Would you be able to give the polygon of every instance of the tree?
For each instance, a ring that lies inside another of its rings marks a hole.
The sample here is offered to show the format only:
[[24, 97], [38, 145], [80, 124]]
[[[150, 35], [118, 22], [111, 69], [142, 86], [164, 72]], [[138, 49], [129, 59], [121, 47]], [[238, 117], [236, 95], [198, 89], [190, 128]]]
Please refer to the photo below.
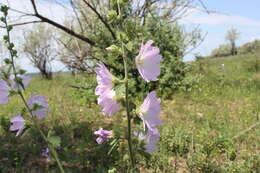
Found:
[[33, 65], [35, 67], [39, 70], [42, 76], [43, 77], [47, 79], [51, 79], [52, 75], [51, 62], [55, 59], [57, 55], [55, 52], [55, 43], [53, 31], [49, 28], [42, 24], [36, 24], [33, 29], [24, 33], [24, 38], [23, 51], [27, 56]]
[[[26, 22], [26, 23], [45, 22], [63, 31], [60, 39], [64, 46], [58, 50], [66, 49], [63, 57], [63, 62], [67, 63], [67, 68], [75, 68], [85, 71], [93, 72], [93, 68], [98, 61], [102, 60], [113, 73], [118, 74], [122, 74], [124, 69], [122, 59], [116, 55], [107, 51], [106, 48], [114, 44], [116, 46], [121, 47], [122, 43], [127, 47], [127, 56], [131, 64], [129, 68], [136, 78], [133, 82], [133, 94], [141, 93], [146, 94], [143, 92], [135, 92], [138, 91], [145, 91], [147, 86], [152, 90], [156, 84], [161, 86], [160, 93], [166, 96], [171, 95], [174, 90], [177, 89], [185, 75], [185, 65], [182, 61], [183, 56], [188, 49], [195, 47], [200, 40], [201, 36], [199, 30], [188, 34], [184, 29], [177, 21], [187, 14], [188, 10], [196, 5], [195, 0], [175, 0], [171, 1], [163, 0], [143, 0], [132, 1], [126, 0], [102, 0], [98, 1], [86, 0], [70, 0], [71, 10], [67, 12], [71, 14], [71, 19], [67, 16], [67, 21], [62, 24], [56, 22], [50, 18], [45, 17], [38, 8], [40, 4], [38, 1], [30, 0], [33, 12], [29, 14], [24, 12], [22, 16], [34, 16], [35, 21]], [[144, 85], [141, 80], [137, 78], [137, 73], [133, 58], [138, 54], [138, 50], [142, 41], [147, 41], [154, 40], [156, 45], [161, 48], [161, 53], [163, 56], [161, 79], [160, 83], [155, 82], [150, 84]], [[17, 22], [14, 26], [19, 25]]]
[[[116, 74], [120, 74], [124, 71], [123, 66], [122, 58], [118, 57], [112, 53], [107, 52], [105, 49], [113, 44], [120, 47], [119, 39], [125, 43], [129, 51], [126, 52], [129, 58], [134, 58], [138, 53], [133, 51], [138, 50], [142, 41], [154, 40], [156, 45], [161, 48], [161, 53], [163, 56], [161, 82], [144, 86], [138, 78], [133, 83], [134, 86], [133, 93], [137, 93], [147, 86], [151, 90], [160, 84], [159, 92], [166, 97], [170, 95], [174, 90], [178, 88], [185, 75], [185, 65], [182, 60], [186, 50], [191, 47], [195, 47], [200, 38], [200, 32], [197, 30], [188, 34], [184, 30], [182, 26], [178, 25], [171, 14], [186, 1], [174, 1], [178, 4], [162, 4], [156, 1], [146, 1], [138, 7], [134, 7], [129, 1], [118, 1], [121, 2], [119, 9], [116, 1], [111, 1], [107, 4], [109, 1], [74, 1], [78, 11], [77, 18], [70, 19], [65, 22], [66, 28], [73, 28], [74, 31], [90, 38], [97, 44], [100, 48], [86, 44], [82, 40], [74, 39], [66, 34], [61, 33], [60, 41], [63, 45], [60, 49], [62, 53], [61, 59], [68, 67], [74, 71], [85, 72], [93, 72], [93, 64], [101, 60]], [[129, 59], [131, 65], [129, 68], [134, 76], [138, 76], [134, 62]]]
[[237, 54], [236, 43], [236, 42], [239, 38], [240, 33], [236, 30], [236, 29], [232, 28], [231, 29], [227, 31], [226, 35], [226, 39], [230, 44], [231, 48], [230, 51], [231, 55], [235, 55]]
[[230, 54], [231, 46], [228, 44], [220, 44], [222, 45], [218, 45], [220, 46], [216, 48], [211, 51], [211, 55], [210, 56], [214, 58], [217, 57], [221, 57], [230, 56]]

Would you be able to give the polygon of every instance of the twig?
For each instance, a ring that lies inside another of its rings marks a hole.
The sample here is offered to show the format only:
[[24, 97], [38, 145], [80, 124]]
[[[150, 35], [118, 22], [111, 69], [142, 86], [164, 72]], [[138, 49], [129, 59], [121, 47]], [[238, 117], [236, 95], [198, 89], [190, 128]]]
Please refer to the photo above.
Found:
[[68, 28], [50, 19], [45, 17], [38, 13], [37, 7], [35, 1], [33, 0], [31, 0], [31, 3], [33, 7], [35, 14], [31, 15], [34, 16], [42, 20], [43, 22], [48, 23], [56, 27], [57, 28], [58, 28], [71, 35], [85, 42], [86, 42], [92, 46], [94, 46], [98, 47], [95, 42], [84, 36], [75, 32], [75, 31]]
[[82, 1], [95, 13], [100, 20], [107, 28], [111, 34], [114, 39], [116, 39], [116, 35], [115, 34], [110, 26], [105, 20], [93, 6], [85, 0]]
[[[28, 21], [30, 22], [16, 23], [11, 25], [14, 26], [18, 26], [30, 24], [41, 23], [43, 22], [41, 21]], [[0, 28], [5, 28], [5, 26], [0, 26]]]
[[258, 122], [252, 125], [246, 129], [240, 132], [236, 135], [233, 137], [232, 138], [232, 139], [236, 139], [240, 137], [241, 136], [254, 128], [256, 128], [259, 124], [260, 126], [260, 122]]
[[72, 88], [86, 90], [91, 88], [93, 87], [88, 87], [90, 88], [86, 87], [80, 86], [71, 85], [67, 85]]

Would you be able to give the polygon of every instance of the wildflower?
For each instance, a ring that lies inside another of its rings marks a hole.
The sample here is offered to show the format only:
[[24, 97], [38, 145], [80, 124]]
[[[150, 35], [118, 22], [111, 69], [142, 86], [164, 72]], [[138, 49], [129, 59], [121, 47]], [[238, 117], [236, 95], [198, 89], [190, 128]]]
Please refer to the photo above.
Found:
[[103, 130], [103, 128], [98, 129], [100, 130], [94, 132], [95, 135], [99, 137], [96, 139], [96, 142], [99, 144], [101, 144], [106, 141], [110, 138], [112, 137], [112, 131]]
[[163, 57], [159, 54], [160, 52], [160, 51], [158, 47], [154, 47], [150, 46], [155, 42], [151, 40], [149, 40], [144, 46], [142, 42], [142, 44], [138, 55], [135, 59], [136, 65], [139, 72], [142, 77], [146, 82], [159, 80], [158, 79], [157, 77], [158, 77], [160, 73], [160, 66], [159, 64], [162, 58]]
[[113, 89], [113, 76], [108, 70], [105, 65], [101, 62], [98, 65], [100, 66], [95, 69], [95, 70], [97, 74], [97, 80], [98, 86], [96, 87], [95, 94], [99, 96], [98, 100], [98, 104], [103, 107], [103, 111], [102, 109], [103, 114], [105, 114], [111, 116], [120, 109], [120, 104], [118, 104], [116, 99], [115, 96], [115, 92]]
[[156, 95], [155, 91], [153, 91], [148, 94], [140, 108], [139, 114], [142, 120], [143, 120], [144, 126], [145, 128], [145, 124], [148, 128], [148, 129], [153, 130], [154, 127], [159, 126], [162, 124], [158, 116], [160, 113], [160, 99], [157, 98]]
[[10, 126], [10, 131], [17, 131], [16, 136], [20, 135], [22, 132], [24, 128], [25, 122], [25, 121], [23, 117], [21, 115], [17, 114], [15, 117], [11, 118], [10, 122], [13, 124]]
[[98, 99], [98, 104], [103, 107], [102, 112], [106, 115], [111, 116], [115, 113], [120, 109], [121, 105], [118, 103], [117, 102], [115, 95], [115, 91], [113, 90], [108, 90], [108, 91], [102, 94]]
[[10, 79], [12, 86], [13, 89], [16, 90], [19, 88], [20, 90], [24, 90], [29, 84], [31, 80], [31, 77], [26, 75], [18, 75], [17, 77], [21, 79], [21, 82], [23, 86], [21, 86], [21, 84], [16, 82], [15, 80], [15, 76], [13, 74], [10, 78]]
[[8, 102], [9, 98], [9, 91], [10, 89], [6, 82], [4, 80], [0, 79], [0, 104], [6, 104]]
[[45, 157], [49, 157], [50, 156], [50, 152], [49, 148], [45, 148], [47, 149], [43, 149], [41, 153], [41, 155]]
[[45, 148], [47, 149], [43, 149], [41, 153], [42, 156], [45, 157], [47, 162], [49, 162], [51, 158], [50, 152], [49, 148]]
[[145, 151], [151, 154], [155, 151], [158, 150], [157, 142], [158, 142], [160, 138], [160, 134], [157, 128], [153, 128], [152, 130], [148, 130], [148, 132], [145, 137], [145, 142], [146, 144], [144, 145]]
[[48, 105], [48, 104], [46, 100], [45, 96], [36, 95], [32, 95], [32, 97], [28, 99], [28, 103], [29, 107], [32, 111], [32, 114], [36, 116], [40, 119], [42, 119], [46, 117], [47, 115], [48, 110], [49, 112]]
[[105, 65], [101, 62], [98, 65], [100, 66], [95, 69], [95, 70], [97, 74], [97, 80], [98, 86], [96, 87], [95, 94], [100, 96], [101, 95], [106, 92], [110, 90], [112, 90], [113, 84], [112, 80], [113, 76], [112, 75], [108, 70]]

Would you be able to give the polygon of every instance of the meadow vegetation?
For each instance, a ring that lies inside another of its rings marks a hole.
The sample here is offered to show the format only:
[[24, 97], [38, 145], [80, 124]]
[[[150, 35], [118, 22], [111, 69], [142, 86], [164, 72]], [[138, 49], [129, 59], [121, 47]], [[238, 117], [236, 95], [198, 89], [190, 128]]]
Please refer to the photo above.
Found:
[[[164, 125], [160, 127], [161, 137], [159, 144], [159, 150], [151, 156], [147, 154], [147, 159], [139, 158], [138, 167], [142, 173], [166, 173], [183, 172], [228, 173], [232, 172], [243, 173], [255, 173], [260, 172], [260, 135], [259, 131], [260, 107], [260, 59], [254, 54], [245, 54], [226, 58], [210, 59], [203, 59], [187, 64], [188, 71], [185, 77], [181, 82], [179, 89], [174, 92], [168, 100], [162, 100], [162, 111], [160, 115]], [[61, 143], [57, 150], [66, 172], [122, 173], [126, 170], [129, 159], [128, 155], [122, 155], [126, 149], [123, 144], [111, 153], [110, 149], [112, 144], [108, 142], [101, 145], [96, 144], [95, 137], [92, 132], [101, 127], [110, 129], [115, 124], [126, 120], [121, 111], [110, 118], [101, 114], [100, 108], [96, 103], [96, 96], [92, 93], [96, 84], [95, 76], [60, 74], [54, 76], [54, 80], [45, 80], [38, 77], [34, 77], [26, 92], [27, 97], [36, 92], [47, 97], [51, 111], [45, 121], [40, 124], [46, 134], [50, 131], [61, 138]], [[0, 173], [17, 172], [58, 172], [58, 168], [53, 159], [41, 155], [43, 149], [47, 147], [44, 141], [32, 124], [26, 124], [28, 129], [21, 136], [17, 137], [9, 130], [10, 123], [9, 119], [17, 112], [21, 112], [22, 108], [18, 96], [13, 96], [8, 104], [0, 106]], [[80, 89], [70, 86], [80, 86]]]

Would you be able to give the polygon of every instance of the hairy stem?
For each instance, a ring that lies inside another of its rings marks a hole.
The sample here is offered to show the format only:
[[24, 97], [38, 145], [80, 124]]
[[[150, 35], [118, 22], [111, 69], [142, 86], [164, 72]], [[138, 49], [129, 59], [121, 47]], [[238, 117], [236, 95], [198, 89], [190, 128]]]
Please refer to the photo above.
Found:
[[128, 132], [127, 138], [128, 142], [129, 151], [131, 163], [132, 171], [135, 167], [134, 156], [132, 148], [131, 130], [131, 118], [129, 106], [129, 96], [128, 79], [128, 71], [126, 58], [124, 52], [124, 46], [122, 46], [123, 56], [124, 65], [125, 73], [125, 100], [127, 116]]

